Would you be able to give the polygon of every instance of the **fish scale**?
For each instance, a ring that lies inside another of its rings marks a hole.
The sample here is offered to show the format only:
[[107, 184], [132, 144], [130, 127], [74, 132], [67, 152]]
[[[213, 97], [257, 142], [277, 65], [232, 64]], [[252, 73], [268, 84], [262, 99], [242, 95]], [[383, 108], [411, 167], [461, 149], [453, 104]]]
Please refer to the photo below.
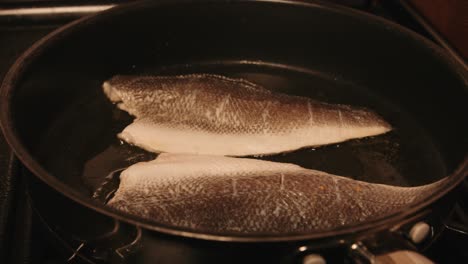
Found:
[[343, 226], [355, 224], [391, 214], [414, 202], [420, 202], [431, 194], [444, 183], [446, 178], [431, 184], [414, 187], [401, 187], [368, 183], [305, 168], [292, 164], [251, 159], [209, 155], [176, 154], [162, 153], [154, 161], [137, 163], [122, 172], [120, 186], [108, 205], [115, 208], [162, 224], [184, 228], [195, 228], [201, 231], [216, 233], [277, 234], [323, 231]]
[[193, 74], [176, 76], [115, 76], [103, 84], [104, 93], [122, 109], [136, 117], [133, 123], [126, 127], [118, 136], [124, 140], [151, 152], [166, 152], [238, 156], [274, 154], [298, 149], [335, 143], [353, 139], [381, 134], [391, 130], [391, 126], [375, 113], [366, 109], [316, 101], [309, 98], [273, 92], [245, 80], [207, 74]]

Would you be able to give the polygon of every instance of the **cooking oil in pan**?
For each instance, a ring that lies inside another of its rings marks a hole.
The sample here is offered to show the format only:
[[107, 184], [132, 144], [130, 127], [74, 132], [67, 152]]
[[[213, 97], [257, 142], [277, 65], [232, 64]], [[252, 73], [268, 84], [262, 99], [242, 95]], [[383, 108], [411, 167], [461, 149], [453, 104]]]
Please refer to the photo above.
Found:
[[[415, 186], [432, 182], [445, 176], [445, 169], [440, 155], [431, 140], [411, 117], [403, 112], [398, 106], [387, 101], [371, 90], [345, 81], [336, 75], [283, 65], [242, 61], [244, 62], [215, 62], [179, 65], [157, 69], [136, 67], [130, 74], [142, 74], [169, 75], [195, 73], [210, 73], [246, 79], [271, 90], [294, 95], [309, 97], [320, 101], [368, 107], [378, 113], [393, 126], [394, 130], [386, 134], [374, 137], [352, 140], [337, 144], [313, 148], [307, 148], [288, 153], [253, 158], [282, 162], [294, 163], [304, 167], [323, 171], [368, 182], [402, 186]], [[106, 196], [118, 186], [118, 171], [135, 163], [154, 159], [157, 155], [129, 145], [117, 139], [117, 134], [134, 119], [110, 103], [103, 93], [101, 87], [93, 87], [66, 110], [63, 115], [52, 124], [42, 143], [48, 149], [42, 151], [47, 169], [75, 188], [90, 195], [100, 188], [99, 196]], [[62, 140], [57, 144], [57, 137]]]

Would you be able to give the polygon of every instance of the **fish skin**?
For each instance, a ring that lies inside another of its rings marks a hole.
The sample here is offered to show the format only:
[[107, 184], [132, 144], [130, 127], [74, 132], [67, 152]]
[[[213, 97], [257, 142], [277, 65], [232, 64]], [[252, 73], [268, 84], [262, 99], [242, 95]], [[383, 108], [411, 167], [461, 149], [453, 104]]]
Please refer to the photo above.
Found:
[[162, 152], [206, 154], [234, 156], [265, 155], [291, 151], [301, 148], [337, 143], [351, 139], [377, 135], [391, 130], [391, 126], [375, 113], [369, 110], [342, 105], [319, 102], [306, 97], [294, 96], [270, 91], [262, 87], [242, 79], [234, 79], [216, 75], [200, 74], [174, 76], [115, 76], [103, 84], [103, 89], [108, 98], [123, 110], [136, 117], [133, 123], [127, 126], [118, 136], [127, 142], [152, 152]]
[[301, 167], [293, 164], [273, 162], [254, 159], [228, 157], [222, 156], [162, 153], [153, 161], [137, 163], [121, 173], [119, 187], [108, 205], [119, 210], [154, 221], [161, 224], [213, 233], [270, 234], [289, 234], [330, 230], [344, 226], [356, 224], [394, 213], [413, 202], [425, 199], [444, 183], [446, 178], [431, 184], [414, 187], [400, 187], [368, 183]]

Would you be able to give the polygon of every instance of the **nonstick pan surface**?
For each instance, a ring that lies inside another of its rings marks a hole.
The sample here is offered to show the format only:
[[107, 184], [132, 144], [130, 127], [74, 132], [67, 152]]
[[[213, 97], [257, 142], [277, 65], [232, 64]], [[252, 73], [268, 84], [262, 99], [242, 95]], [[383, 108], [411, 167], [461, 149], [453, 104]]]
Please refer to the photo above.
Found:
[[244, 78], [272, 90], [309, 97], [322, 101], [368, 107], [379, 113], [396, 128], [383, 136], [356, 140], [334, 145], [259, 158], [281, 162], [288, 162], [364, 181], [404, 186], [424, 185], [450, 175], [446, 186], [422, 203], [414, 204], [396, 214], [359, 225], [321, 232], [263, 239], [288, 239], [324, 236], [361, 230], [392, 220], [400, 219], [432, 203], [453, 188], [466, 176], [467, 120], [466, 100], [467, 96], [466, 72], [436, 47], [424, 39], [389, 22], [354, 11], [313, 2], [263, 1], [140, 2], [76, 22], [50, 35], [31, 48], [15, 65], [5, 79], [2, 89], [1, 120], [5, 135], [21, 160], [34, 174], [65, 196], [107, 215], [162, 232], [207, 238], [250, 240], [256, 237], [240, 234], [207, 234], [202, 230], [192, 230], [163, 225], [111, 210], [92, 198], [94, 192], [103, 184], [110, 173], [139, 161], [154, 159], [156, 155], [122, 143], [115, 136], [133, 119], [109, 102], [102, 92], [101, 83], [115, 74], [153, 74], [212, 73]]

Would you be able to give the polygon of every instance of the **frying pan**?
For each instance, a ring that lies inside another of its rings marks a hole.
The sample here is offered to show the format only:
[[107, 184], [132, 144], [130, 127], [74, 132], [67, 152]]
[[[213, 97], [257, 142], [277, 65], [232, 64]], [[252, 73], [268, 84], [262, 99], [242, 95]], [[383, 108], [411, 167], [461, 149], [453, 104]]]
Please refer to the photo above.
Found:
[[[317, 1], [186, 1], [144, 1], [123, 6], [72, 23], [52, 33], [31, 47], [13, 66], [2, 83], [0, 120], [5, 137], [26, 168], [24, 172], [28, 181], [28, 194], [35, 210], [54, 237], [74, 249], [69, 261], [80, 260], [90, 263], [110, 262], [144, 263], [148, 262], [177, 263], [262, 261], [287, 263], [325, 259], [330, 262], [354, 261], [358, 263], [374, 261], [374, 256], [398, 249], [424, 250], [437, 235], [450, 214], [459, 184], [467, 174], [467, 74], [466, 69], [455, 62], [439, 48], [416, 34], [388, 21], [353, 10]], [[358, 224], [320, 232], [279, 235], [220, 234], [165, 225], [107, 208], [100, 199], [93, 198], [97, 190], [116, 188], [105, 178], [117, 170], [139, 161], [152, 159], [154, 155], [119, 142], [115, 135], [131, 122], [131, 118], [108, 102], [102, 92], [101, 83], [115, 74], [175, 74], [200, 72], [221, 74], [244, 78], [273, 90], [335, 103], [341, 103], [368, 107], [378, 112], [395, 127], [395, 131], [380, 137], [352, 141], [337, 145], [305, 150], [265, 158], [281, 162], [292, 162], [308, 167], [366, 181], [399, 185], [421, 185], [449, 176], [447, 183], [427, 199], [384, 217]], [[411, 235], [415, 224], [430, 226], [432, 238], [418, 244]]]

